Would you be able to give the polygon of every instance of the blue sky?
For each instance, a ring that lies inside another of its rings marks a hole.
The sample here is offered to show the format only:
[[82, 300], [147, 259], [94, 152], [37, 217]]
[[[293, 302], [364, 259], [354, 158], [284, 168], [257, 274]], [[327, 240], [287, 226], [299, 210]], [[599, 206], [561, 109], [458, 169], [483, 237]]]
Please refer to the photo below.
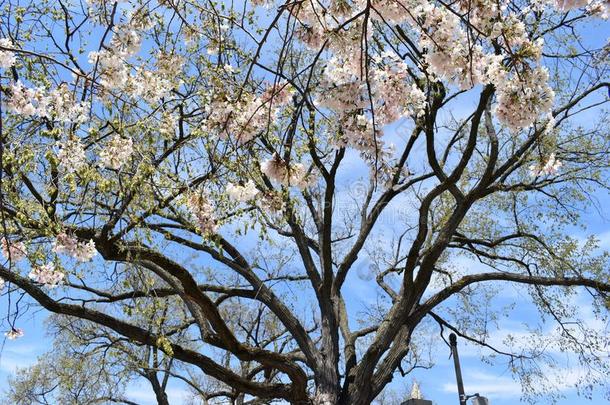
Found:
[[[490, 354], [484, 350], [480, 350], [460, 339], [459, 348], [467, 394], [479, 393], [488, 397], [493, 405], [504, 405], [520, 403], [521, 391], [519, 383], [513, 379], [504, 362], [500, 359], [495, 366], [481, 361], [481, 355]], [[418, 370], [403, 378], [397, 374], [389, 389], [401, 393], [407, 393], [414, 378], [418, 382], [426, 398], [440, 405], [457, 403], [457, 397], [453, 364], [449, 356], [449, 348], [438, 338], [438, 329], [433, 324], [429, 329], [434, 367], [430, 370]], [[19, 320], [17, 326], [25, 330], [26, 336], [14, 341], [5, 341], [0, 359], [0, 391], [7, 387], [7, 378], [16, 368], [31, 365], [50, 348], [51, 340], [44, 332], [45, 311], [30, 311]], [[511, 286], [502, 289], [494, 303], [494, 309], [498, 309], [508, 303], [516, 303], [514, 309], [498, 321], [498, 330], [491, 328], [489, 342], [501, 344], [508, 334], [520, 337], [528, 326], [532, 327], [540, 322], [537, 310], [529, 303], [529, 298], [523, 288]], [[344, 293], [353, 318], [353, 329], [359, 311], [375, 302], [375, 281], [367, 278], [367, 262], [356, 264], [355, 271], [351, 272], [344, 288]], [[592, 209], [584, 217], [586, 229], [575, 232], [574, 236], [580, 238], [595, 233], [600, 241], [600, 249], [610, 250], [610, 212], [606, 210], [601, 212]], [[562, 405], [573, 404], [577, 402], [595, 405], [608, 404], [598, 391], [591, 401], [578, 397], [573, 385], [580, 373], [577, 368], [563, 370], [557, 389], [566, 398], [557, 402]], [[126, 388], [127, 397], [142, 404], [155, 404], [154, 394], [145, 381], [139, 381]], [[186, 396], [186, 386], [174, 381], [167, 391], [173, 405], [183, 404]], [[582, 308], [581, 317], [588, 323], [595, 322], [590, 306], [583, 294], [575, 298]], [[573, 360], [555, 350], [554, 354], [560, 364], [573, 364]], [[380, 220], [380, 228], [392, 229], [394, 213], [385, 220]], [[601, 207], [610, 207], [610, 198], [602, 193], [599, 197]], [[464, 258], [458, 265], [476, 268], [479, 264]], [[549, 403], [547, 399], [541, 398], [535, 403], [542, 404]], [[552, 322], [544, 326], [551, 334]], [[353, 161], [344, 170], [351, 172]], [[607, 330], [608, 325], [596, 325]], [[243, 245], [253, 242], [246, 240]]]
[[[507, 405], [521, 402], [521, 388], [503, 364], [492, 366], [481, 361], [480, 355], [486, 353], [460, 339], [458, 342], [465, 386], [468, 394], [479, 393], [489, 398], [492, 405]], [[457, 404], [457, 397], [453, 364], [449, 356], [449, 348], [437, 339], [433, 357], [435, 365], [431, 370], [418, 370], [403, 378], [396, 376], [389, 388], [398, 393], [408, 393], [413, 379], [417, 380], [425, 397], [438, 405]], [[45, 312], [38, 311], [25, 316], [18, 325], [26, 330], [26, 335], [18, 340], [5, 342], [0, 359], [0, 390], [7, 388], [7, 378], [19, 367], [25, 367], [34, 363], [37, 357], [49, 350], [51, 341], [44, 333]], [[515, 310], [515, 318], [508, 317], [501, 322], [501, 328], [491, 333], [490, 342], [500, 342], [509, 333], [518, 336], [526, 324], [534, 325], [538, 322], [537, 312], [531, 308], [527, 311], [527, 305], [519, 305]], [[566, 397], [557, 403], [563, 405], [571, 405], [577, 403], [596, 405], [608, 404], [599, 391], [591, 401], [577, 396], [573, 384], [578, 376], [577, 370], [571, 369], [563, 374], [563, 383], [558, 385], [558, 392]], [[156, 404], [153, 393], [145, 381], [137, 381], [126, 388], [127, 397], [143, 405]], [[352, 276], [345, 288], [352, 294], [346, 297], [353, 301], [359, 301], [367, 296], [365, 283], [356, 276]], [[172, 382], [167, 392], [172, 405], [184, 404], [187, 393], [186, 388], [182, 383]], [[504, 299], [519, 301], [524, 292], [517, 287], [506, 288]], [[583, 297], [583, 319], [593, 320]], [[602, 234], [605, 247], [610, 248], [610, 233]], [[541, 398], [535, 403], [540, 404], [549, 403], [547, 399]], [[438, 331], [432, 328], [434, 335], [438, 336]], [[563, 355], [557, 355], [560, 360]]]
[[[520, 403], [521, 389], [504, 364], [489, 365], [481, 360], [481, 352], [460, 339], [460, 355], [467, 394], [479, 393], [489, 398], [492, 405], [504, 405]], [[417, 380], [425, 397], [439, 405], [457, 404], [457, 397], [453, 364], [449, 356], [449, 348], [438, 339], [438, 330], [432, 327], [430, 339], [437, 338], [432, 351], [432, 359], [435, 365], [431, 370], [417, 370], [403, 379], [397, 375], [389, 387], [398, 392], [407, 392], [413, 379]], [[25, 330], [26, 334], [23, 338], [13, 341], [5, 341], [0, 352], [0, 392], [7, 387], [7, 378], [19, 367], [25, 367], [35, 363], [36, 359], [50, 349], [51, 339], [45, 335], [44, 324], [46, 313], [42, 311], [31, 311], [16, 324]], [[490, 339], [495, 342], [502, 342], [508, 334], [519, 336], [529, 326], [539, 323], [538, 312], [532, 306], [525, 303], [527, 298], [524, 291], [517, 287], [504, 288], [495, 303], [499, 307], [508, 302], [517, 302], [513, 312], [499, 321], [499, 329], [492, 331]], [[344, 288], [346, 299], [350, 307], [357, 309], [373, 303], [375, 295], [372, 280], [366, 280], [366, 272], [353, 271], [350, 275]], [[610, 211], [597, 212], [592, 208], [584, 218], [587, 230], [575, 231], [574, 237], [583, 237], [589, 234], [596, 234], [600, 240], [602, 249], [610, 249]], [[566, 397], [557, 402], [562, 405], [581, 403], [595, 405], [608, 404], [598, 391], [590, 401], [577, 396], [573, 384], [579, 376], [579, 369], [567, 368], [562, 373], [557, 390]], [[127, 397], [142, 404], [156, 404], [151, 390], [144, 381], [137, 382], [126, 388]], [[168, 393], [171, 405], [184, 403], [186, 388], [183, 384], [174, 382], [170, 386]], [[582, 318], [590, 322], [595, 322], [585, 297], [580, 295], [577, 299], [582, 301]], [[573, 364], [573, 360], [556, 350], [555, 356], [561, 364]], [[610, 207], [610, 198], [607, 193], [599, 196], [601, 207]], [[391, 219], [380, 225], [391, 229]], [[474, 262], [463, 262], [464, 266], [475, 266]], [[549, 401], [542, 398], [536, 403], [545, 404]], [[595, 35], [591, 37], [603, 40], [601, 36]], [[459, 106], [463, 108], [470, 106], [466, 103]], [[586, 114], [596, 114], [593, 110]]]

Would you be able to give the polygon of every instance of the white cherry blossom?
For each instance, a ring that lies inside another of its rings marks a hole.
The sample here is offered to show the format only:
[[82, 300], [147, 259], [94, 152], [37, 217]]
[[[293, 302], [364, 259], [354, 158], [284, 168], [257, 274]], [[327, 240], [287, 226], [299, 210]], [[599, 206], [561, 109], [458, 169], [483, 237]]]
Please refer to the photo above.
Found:
[[79, 138], [75, 136], [71, 136], [67, 139], [56, 142], [56, 145], [59, 149], [57, 156], [60, 168], [67, 173], [71, 173], [79, 171], [87, 165], [86, 153], [83, 145]]
[[547, 161], [542, 165], [536, 164], [530, 165], [529, 169], [532, 176], [536, 177], [540, 176], [556, 174], [563, 165], [563, 164], [558, 158], [557, 160], [555, 153], [551, 153]]
[[65, 277], [64, 273], [56, 269], [54, 264], [50, 262], [46, 264], [41, 266], [34, 266], [29, 274], [29, 278], [38, 283], [43, 284], [46, 286], [53, 288], [60, 284]]
[[86, 242], [80, 241], [74, 237], [62, 232], [56, 236], [56, 238], [53, 244], [53, 251], [56, 253], [62, 253], [71, 256], [80, 262], [89, 262], [97, 253], [95, 245], [92, 239]]
[[[0, 49], [0, 68], [4, 69], [8, 69], [12, 67], [16, 62], [16, 58], [15, 53], [9, 50], [4, 50]], [[12, 42], [7, 38], [2, 38], [0, 41], [0, 47], [9, 48], [13, 48]]]
[[307, 173], [307, 170], [303, 164], [299, 163], [292, 163], [288, 165], [275, 153], [271, 158], [261, 163], [261, 171], [268, 177], [286, 186], [294, 186], [303, 189], [310, 185], [313, 181], [312, 176]]
[[125, 164], [126, 164], [133, 153], [133, 142], [131, 138], [123, 138], [118, 134], [114, 134], [99, 154], [101, 162], [106, 167], [116, 170], [120, 169]]
[[20, 242], [12, 242], [3, 237], [0, 241], [0, 248], [4, 257], [11, 260], [13, 262], [20, 260], [26, 256], [27, 252], [24, 243]]
[[211, 205], [206, 196], [199, 193], [191, 193], [187, 200], [187, 205], [191, 212], [196, 217], [200, 230], [205, 234], [212, 234], [217, 232], [218, 226], [213, 206]]
[[24, 331], [20, 328], [12, 328], [11, 330], [5, 333], [5, 336], [10, 340], [14, 340], [16, 339], [24, 336]]
[[548, 71], [542, 67], [537, 67], [536, 69], [522, 72], [518, 75], [514, 75], [508, 80], [504, 80], [496, 83], [497, 95], [497, 105], [495, 109], [495, 113], [499, 120], [513, 130], [517, 130], [531, 126], [541, 115], [548, 115], [552, 107], [554, 96], [554, 92], [548, 84]]
[[226, 187], [226, 191], [228, 196], [233, 200], [240, 202], [244, 202], [252, 200], [259, 194], [259, 190], [257, 190], [256, 185], [251, 179], [243, 185], [244, 186], [229, 182]]

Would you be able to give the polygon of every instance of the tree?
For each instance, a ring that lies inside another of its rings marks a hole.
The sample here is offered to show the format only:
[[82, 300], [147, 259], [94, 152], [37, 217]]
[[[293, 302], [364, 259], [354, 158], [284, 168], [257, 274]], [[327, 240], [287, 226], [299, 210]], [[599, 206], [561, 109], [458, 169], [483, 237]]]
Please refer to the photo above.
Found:
[[[575, 228], [585, 224], [581, 214], [608, 191], [608, 48], [593, 33], [609, 12], [607, 1], [444, 1], [413, 0], [252, 2], [67, 0], [30, 2], [5, 1], [0, 52], [2, 103], [0, 146], [0, 209], [5, 262], [0, 268], [8, 309], [5, 324], [8, 338], [19, 338], [23, 302], [36, 303], [86, 334], [100, 327], [108, 345], [125, 353], [159, 353], [164, 362], [148, 369], [168, 373], [167, 363], [186, 368], [193, 387], [205, 379], [215, 392], [200, 390], [202, 400], [263, 403], [278, 399], [297, 404], [370, 404], [397, 374], [428, 365], [423, 331], [438, 326], [443, 337], [449, 330], [506, 358], [528, 387], [544, 354], [536, 347], [516, 351], [488, 343], [493, 287], [525, 285], [542, 318], [556, 322], [561, 332], [555, 337], [588, 367], [587, 384], [604, 384], [608, 362], [601, 351], [608, 338], [578, 317], [569, 298], [586, 291], [603, 319], [610, 289], [607, 254], [600, 253], [596, 239], [576, 240]], [[355, 272], [376, 292], [377, 304], [361, 316], [345, 296]], [[459, 268], [465, 257], [477, 268]]]

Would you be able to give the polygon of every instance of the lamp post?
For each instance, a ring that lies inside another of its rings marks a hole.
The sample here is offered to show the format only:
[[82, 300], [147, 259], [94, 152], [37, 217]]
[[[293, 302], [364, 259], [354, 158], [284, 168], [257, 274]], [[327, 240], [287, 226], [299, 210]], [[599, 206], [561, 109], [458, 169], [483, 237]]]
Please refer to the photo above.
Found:
[[459, 397], [459, 401], [460, 405], [467, 405], [466, 400], [467, 400], [464, 389], [462, 376], [457, 347], [457, 338], [455, 334], [451, 333], [449, 337], [451, 350], [451, 353], [453, 357], [456, 376], [457, 385]]
[[481, 396], [477, 393], [473, 395], [468, 396], [465, 394], [459, 358], [457, 347], [457, 336], [452, 332], [449, 337], [451, 350], [451, 353], [453, 357], [456, 376], [457, 385], [459, 397], [459, 401], [460, 405], [467, 405], [467, 400], [473, 397], [473, 405], [489, 405], [487, 398]]

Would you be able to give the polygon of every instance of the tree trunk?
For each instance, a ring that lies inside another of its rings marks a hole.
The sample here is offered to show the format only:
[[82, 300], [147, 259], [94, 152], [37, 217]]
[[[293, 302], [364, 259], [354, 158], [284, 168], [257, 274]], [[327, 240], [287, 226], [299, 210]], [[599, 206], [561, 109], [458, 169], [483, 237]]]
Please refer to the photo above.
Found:
[[155, 394], [158, 405], [170, 405], [168, 399], [167, 395], [165, 391], [162, 387], [158, 380], [155, 371], [150, 371], [152, 372], [147, 373], [147, 378], [151, 384], [152, 387]]

